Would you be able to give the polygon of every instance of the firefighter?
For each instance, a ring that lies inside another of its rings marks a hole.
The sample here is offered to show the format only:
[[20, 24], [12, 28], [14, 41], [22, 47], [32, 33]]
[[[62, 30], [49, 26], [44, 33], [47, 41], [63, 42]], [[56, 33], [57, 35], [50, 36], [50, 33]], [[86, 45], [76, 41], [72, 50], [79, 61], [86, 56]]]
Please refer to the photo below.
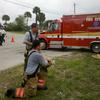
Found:
[[32, 45], [34, 40], [38, 40], [38, 30], [37, 25], [38, 24], [34, 23], [31, 25], [31, 29], [28, 33], [27, 31], [25, 35], [24, 42], [22, 42], [26, 45], [26, 49], [24, 55], [25, 59], [24, 60], [24, 71], [25, 71], [27, 64], [28, 54], [31, 49], [32, 49]]
[[6, 32], [3, 28], [4, 27], [0, 27], [0, 45], [1, 45], [5, 42], [5, 38]]
[[[46, 79], [42, 78], [38, 79], [39, 76], [38, 76], [40, 73], [42, 68], [45, 69], [46, 69], [52, 64], [51, 61], [46, 58], [40, 53], [39, 54], [40, 48], [40, 41], [38, 40], [34, 40], [34, 44], [32, 45], [32, 49], [29, 53], [28, 56], [28, 61], [24, 76], [24, 82], [23, 86], [22, 86], [18, 88], [11, 88], [7, 89], [6, 93], [4, 94], [9, 97], [19, 98], [23, 98], [35, 96], [37, 95], [37, 87], [40, 86], [38, 87], [43, 88], [45, 85], [45, 80]], [[42, 76], [43, 77], [43, 73]]]
[[2, 47], [2, 33], [0, 31], [0, 44]]
[[40, 69], [42, 68], [46, 68], [51, 65], [51, 61], [47, 59], [44, 58], [40, 52], [39, 54], [40, 48], [40, 41], [38, 40], [34, 40], [34, 42], [32, 48], [32, 49], [29, 53], [28, 58], [29, 56], [27, 66], [25, 72], [25, 76], [24, 80], [25, 84], [25, 91], [27, 96], [35, 96], [37, 92], [37, 91], [38, 82], [40, 86], [45, 85], [45, 80], [39, 80], [38, 77], [38, 73], [40, 73]]

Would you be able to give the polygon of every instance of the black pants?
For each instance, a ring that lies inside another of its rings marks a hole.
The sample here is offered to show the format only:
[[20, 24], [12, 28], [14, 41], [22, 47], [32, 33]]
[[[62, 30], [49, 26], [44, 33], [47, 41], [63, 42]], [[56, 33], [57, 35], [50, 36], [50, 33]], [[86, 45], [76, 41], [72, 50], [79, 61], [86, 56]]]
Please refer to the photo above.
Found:
[[2, 36], [0, 36], [0, 45], [2, 45]]

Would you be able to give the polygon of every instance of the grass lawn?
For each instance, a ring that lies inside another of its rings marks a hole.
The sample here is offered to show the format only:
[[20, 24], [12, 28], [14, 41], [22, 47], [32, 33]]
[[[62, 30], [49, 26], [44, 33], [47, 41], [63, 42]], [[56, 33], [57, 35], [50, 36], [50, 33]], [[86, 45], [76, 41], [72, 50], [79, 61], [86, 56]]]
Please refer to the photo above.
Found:
[[22, 32], [18, 31], [20, 32], [14, 31], [16, 32], [12, 31], [10, 32], [9, 30], [9, 33], [16, 34], [25, 34], [27, 32], [20, 31]]
[[[92, 54], [90, 53], [86, 53], [82, 52], [82, 53], [77, 52], [73, 52], [73, 55], [65, 56], [60, 57], [55, 59], [55, 64], [49, 69], [48, 76], [48, 80], [47, 78], [48, 84], [48, 90], [44, 91], [38, 91], [38, 96], [31, 98], [25, 99], [28, 100], [100, 100], [100, 59], [96, 59], [91, 57]], [[4, 98], [4, 93], [7, 88], [12, 87], [19, 87], [22, 79], [23, 65], [19, 65], [14, 68], [9, 69], [0, 73], [0, 100], [13, 100], [13, 99], [5, 97]]]

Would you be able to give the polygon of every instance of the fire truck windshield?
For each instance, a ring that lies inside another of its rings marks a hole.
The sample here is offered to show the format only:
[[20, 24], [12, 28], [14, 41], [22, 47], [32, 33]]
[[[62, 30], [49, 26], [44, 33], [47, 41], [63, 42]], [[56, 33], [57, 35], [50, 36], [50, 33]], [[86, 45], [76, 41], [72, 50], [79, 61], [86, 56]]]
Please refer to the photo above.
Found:
[[48, 30], [49, 32], [58, 30], [59, 28], [59, 24], [57, 23], [53, 23], [55, 22], [51, 23]]

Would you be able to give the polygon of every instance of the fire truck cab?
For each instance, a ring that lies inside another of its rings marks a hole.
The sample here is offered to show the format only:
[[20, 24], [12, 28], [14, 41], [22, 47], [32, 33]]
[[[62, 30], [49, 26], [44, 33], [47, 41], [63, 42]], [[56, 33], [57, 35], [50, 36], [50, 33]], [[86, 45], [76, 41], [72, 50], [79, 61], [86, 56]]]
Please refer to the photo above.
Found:
[[90, 14], [74, 15], [65, 15], [60, 19], [62, 20], [54, 20], [49, 24], [48, 31], [44, 32], [39, 35], [39, 37], [41, 41], [44, 45], [43, 49], [52, 48], [52, 47], [55, 48], [73, 47], [88, 48], [92, 50], [93, 52], [100, 53], [100, 13], [96, 13], [98, 14]]

